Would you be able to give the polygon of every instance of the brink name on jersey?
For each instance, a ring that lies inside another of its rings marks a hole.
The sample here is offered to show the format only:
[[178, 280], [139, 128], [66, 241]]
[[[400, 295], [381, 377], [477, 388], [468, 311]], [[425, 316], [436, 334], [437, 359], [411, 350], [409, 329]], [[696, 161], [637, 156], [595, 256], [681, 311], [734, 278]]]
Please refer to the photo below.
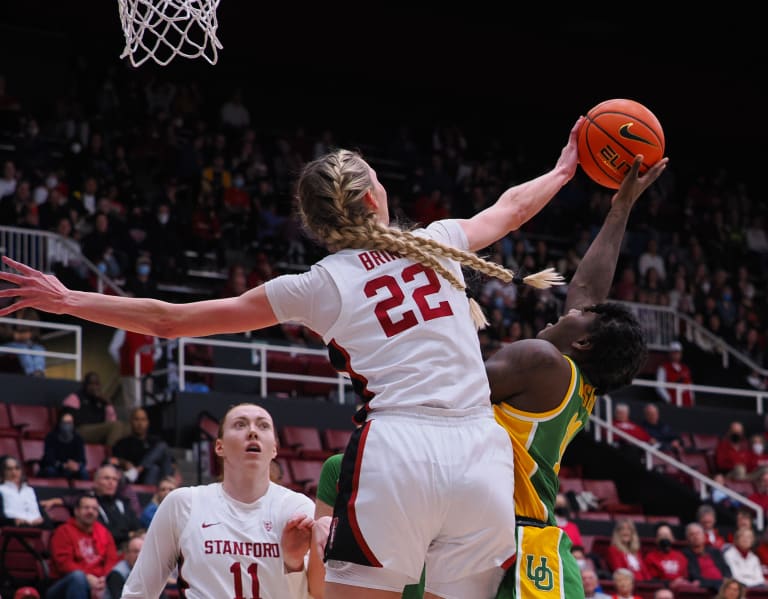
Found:
[[369, 251], [364, 251], [357, 255], [365, 270], [369, 271], [377, 266], [402, 258], [398, 254], [389, 252], [384, 250], [373, 250]]
[[217, 539], [204, 540], [205, 554], [240, 555], [258, 558], [263, 557], [280, 557], [279, 543], [253, 542], [238, 541]]

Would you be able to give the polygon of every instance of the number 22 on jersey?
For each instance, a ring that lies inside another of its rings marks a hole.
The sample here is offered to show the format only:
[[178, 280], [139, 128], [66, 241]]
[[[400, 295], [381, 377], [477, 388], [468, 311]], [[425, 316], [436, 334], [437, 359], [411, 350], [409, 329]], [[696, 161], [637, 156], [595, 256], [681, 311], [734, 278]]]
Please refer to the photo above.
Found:
[[[365, 296], [369, 298], [381, 295], [385, 298], [375, 304], [375, 314], [387, 337], [391, 337], [419, 324], [418, 312], [423, 322], [454, 314], [448, 301], [441, 301], [434, 305], [430, 305], [430, 296], [435, 295], [440, 291], [441, 283], [436, 272], [420, 264], [413, 264], [402, 270], [399, 278], [389, 275], [377, 277], [367, 282], [364, 287]], [[408, 300], [406, 293], [411, 283], [425, 281], [411, 290], [410, 295], [418, 310], [406, 309], [396, 321], [393, 317], [393, 313]]]

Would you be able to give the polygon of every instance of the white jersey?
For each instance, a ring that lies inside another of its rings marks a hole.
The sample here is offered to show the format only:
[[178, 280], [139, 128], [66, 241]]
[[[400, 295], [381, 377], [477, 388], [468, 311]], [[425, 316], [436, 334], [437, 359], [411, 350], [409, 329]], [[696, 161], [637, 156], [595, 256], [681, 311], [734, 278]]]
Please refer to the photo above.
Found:
[[224, 492], [220, 482], [207, 485], [178, 488], [170, 493], [159, 506], [149, 528], [139, 557], [126, 582], [122, 598], [152, 599], [160, 595], [171, 572], [178, 564], [178, 587], [188, 599], [205, 599], [231, 597], [238, 599], [309, 599], [306, 571], [286, 574], [280, 544], [285, 523], [296, 513], [314, 515], [314, 503], [306, 496], [271, 482], [265, 496], [249, 505], [235, 500]]
[[[368, 401], [368, 411], [422, 406], [459, 411], [485, 406], [490, 410], [490, 394], [476, 329], [470, 317], [468, 298], [437, 273], [409, 259], [382, 251], [364, 250], [342, 250], [319, 261], [307, 274], [281, 276], [266, 283], [266, 292], [278, 320], [300, 322], [322, 336], [329, 349], [333, 365], [339, 370], [349, 373], [360, 396]], [[459, 222], [445, 219], [415, 233], [461, 249], [467, 249], [468, 242]], [[442, 258], [441, 263], [463, 282], [461, 264]]]

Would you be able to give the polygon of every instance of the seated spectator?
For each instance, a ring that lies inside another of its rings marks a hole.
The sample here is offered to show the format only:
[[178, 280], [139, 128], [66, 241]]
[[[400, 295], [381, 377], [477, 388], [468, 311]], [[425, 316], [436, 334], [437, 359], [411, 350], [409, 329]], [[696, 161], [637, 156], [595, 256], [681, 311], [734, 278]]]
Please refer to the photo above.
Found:
[[702, 527], [704, 532], [707, 545], [711, 546], [721, 551], [726, 541], [717, 528], [717, 513], [713, 506], [706, 504], [702, 504], [697, 510], [697, 521]]
[[670, 426], [660, 420], [659, 410], [658, 406], [652, 403], [645, 404], [643, 412], [644, 416], [641, 425], [650, 436], [653, 445], [664, 451], [670, 451], [679, 454], [683, 452], [682, 440], [679, 434], [672, 430]]
[[635, 584], [635, 578], [631, 570], [627, 568], [620, 568], [613, 572], [613, 580], [615, 588], [615, 592], [612, 596], [612, 599], [643, 599], [634, 592]]
[[686, 537], [687, 545], [682, 551], [688, 561], [689, 580], [695, 585], [715, 591], [720, 588], [724, 578], [731, 576], [730, 568], [723, 558], [721, 551], [712, 546], [707, 544], [704, 528], [697, 521], [686, 525]]
[[171, 491], [177, 488], [176, 477], [168, 476], [160, 480], [157, 486], [157, 491], [142, 511], [140, 518], [141, 525], [145, 528], [148, 528], [152, 519], [160, 504]]
[[44, 524], [44, 519], [42, 515], [35, 490], [27, 484], [20, 461], [15, 457], [5, 455], [0, 460], [0, 465], [2, 469], [0, 489], [0, 525], [23, 526], [40, 526]]
[[758, 504], [768, 513], [768, 472], [763, 472], [755, 484], [756, 488], [755, 492], [746, 497], [750, 500]]
[[572, 545], [571, 549], [571, 553], [576, 561], [576, 562], [581, 572], [586, 569], [597, 571], [597, 568], [592, 558], [587, 555], [585, 548], [581, 545]]
[[[2, 344], [5, 347], [22, 350], [45, 351], [45, 347], [34, 339], [32, 329], [29, 325], [23, 324], [18, 324], [13, 326], [13, 340]], [[24, 372], [27, 375], [45, 377], [46, 361], [45, 356], [37, 354], [17, 353], [18, 358]]]
[[736, 511], [736, 526], [734, 531], [728, 533], [726, 537], [726, 543], [723, 547], [723, 550], [727, 549], [728, 545], [733, 543], [735, 531], [741, 529], [747, 529], [752, 531], [756, 540], [758, 536], [754, 521], [754, 513], [752, 509], [746, 506], [739, 506]]
[[128, 576], [136, 562], [144, 542], [144, 535], [137, 535], [125, 543], [120, 553], [125, 557], [113, 567], [106, 578], [106, 591], [104, 599], [121, 599], [123, 588]]
[[86, 465], [85, 446], [84, 440], [75, 429], [73, 410], [64, 408], [59, 411], [56, 427], [46, 435], [44, 442], [44, 452], [40, 464], [39, 476], [52, 478], [61, 477], [72, 479], [86, 480], [90, 478]]
[[764, 471], [768, 470], [768, 454], [765, 450], [765, 440], [763, 435], [758, 433], [750, 436], [748, 445], [749, 449], [750, 461], [747, 466], [748, 470], [749, 478], [756, 479], [760, 477]]
[[620, 518], [616, 522], [607, 552], [606, 559], [608, 566], [613, 573], [622, 568], [628, 569], [633, 574], [633, 582], [637, 580], [642, 581], [649, 580], [650, 576], [645, 566], [640, 550], [640, 539], [633, 521], [627, 518]]
[[624, 432], [641, 441], [648, 443], [652, 443], [652, 439], [649, 433], [640, 425], [630, 420], [630, 408], [628, 404], [624, 403], [617, 403], [614, 409], [613, 425]]
[[656, 590], [653, 596], [653, 599], [675, 599], [675, 596], [672, 590], [666, 588], [662, 588]]
[[161, 438], [155, 435], [149, 434], [149, 419], [145, 409], [139, 407], [132, 410], [130, 419], [131, 433], [116, 443], [112, 448], [111, 454], [113, 459], [129, 481], [144, 484], [157, 485], [162, 478], [172, 475], [174, 471], [173, 460], [169, 447]]
[[[709, 495], [709, 499], [713, 505], [720, 506], [731, 510], [739, 508], [741, 504], [739, 501], [733, 498], [724, 491], [717, 488], [712, 487]], [[721, 485], [726, 486], [727, 481], [725, 475], [722, 473], [716, 473], [712, 478], [713, 481]]]
[[735, 480], [742, 480], [746, 478], [751, 461], [749, 450], [745, 438], [743, 424], [739, 421], [733, 421], [730, 424], [726, 433], [719, 441], [715, 450], [715, 462], [716, 470]]
[[581, 570], [582, 581], [585, 595], [584, 594], [585, 599], [611, 599], [611, 596], [600, 591], [599, 580], [595, 571], [588, 569]]
[[567, 498], [563, 493], [558, 493], [556, 497], [554, 508], [555, 519], [558, 527], [562, 529], [569, 537], [573, 545], [583, 545], [583, 541], [577, 524], [572, 521], [572, 512]]
[[99, 512], [98, 519], [111, 533], [116, 545], [120, 545], [136, 534], [144, 530], [131, 504], [129, 499], [118, 494], [118, 486], [122, 475], [118, 468], [110, 464], [104, 464], [95, 472], [93, 480], [93, 490], [98, 503]]
[[694, 405], [695, 398], [693, 390], [674, 387], [668, 387], [662, 386], [668, 383], [683, 384], [693, 384], [692, 375], [690, 369], [682, 360], [682, 346], [680, 342], [674, 340], [670, 345], [670, 350], [668, 354], [668, 359], [661, 363], [657, 370], [656, 380], [661, 385], [656, 388], [656, 393], [665, 402], [672, 405], [684, 407], [690, 407]]
[[732, 578], [729, 577], [724, 579], [714, 599], [746, 599], [747, 595], [745, 586]]
[[735, 580], [749, 588], [765, 585], [765, 579], [759, 558], [752, 549], [755, 542], [754, 532], [749, 528], [740, 528], [735, 531], [733, 544], [723, 551], [723, 557], [731, 570], [732, 576]]
[[86, 443], [99, 443], [112, 447], [117, 441], [130, 433], [130, 427], [124, 422], [118, 420], [113, 404], [102, 394], [100, 376], [92, 371], [85, 374], [80, 390], [67, 396], [62, 403], [62, 407], [72, 408], [75, 419], [76, 429]]
[[106, 590], [106, 577], [118, 561], [117, 550], [112, 536], [104, 526], [98, 522], [99, 506], [97, 499], [90, 492], [78, 497], [74, 510], [74, 515], [55, 529], [50, 541], [51, 569], [52, 578], [57, 579], [47, 591], [46, 599], [67, 599], [71, 597], [94, 598], [102, 598]]
[[688, 583], [688, 568], [686, 555], [673, 547], [674, 537], [671, 527], [661, 522], [656, 528], [656, 547], [648, 551], [644, 557], [645, 565], [651, 579], [661, 581], [672, 588]]

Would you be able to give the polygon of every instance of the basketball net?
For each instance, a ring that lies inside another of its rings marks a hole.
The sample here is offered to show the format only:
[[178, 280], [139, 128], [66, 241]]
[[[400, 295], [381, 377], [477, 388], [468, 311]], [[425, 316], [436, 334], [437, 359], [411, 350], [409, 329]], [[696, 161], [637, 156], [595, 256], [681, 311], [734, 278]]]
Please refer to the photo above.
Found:
[[120, 58], [128, 58], [133, 66], [137, 67], [150, 59], [162, 66], [167, 65], [176, 55], [192, 59], [202, 57], [212, 65], [216, 64], [218, 57], [218, 50], [222, 48], [216, 34], [218, 26], [216, 12], [220, 0], [118, 0], [120, 17], [126, 43]]

